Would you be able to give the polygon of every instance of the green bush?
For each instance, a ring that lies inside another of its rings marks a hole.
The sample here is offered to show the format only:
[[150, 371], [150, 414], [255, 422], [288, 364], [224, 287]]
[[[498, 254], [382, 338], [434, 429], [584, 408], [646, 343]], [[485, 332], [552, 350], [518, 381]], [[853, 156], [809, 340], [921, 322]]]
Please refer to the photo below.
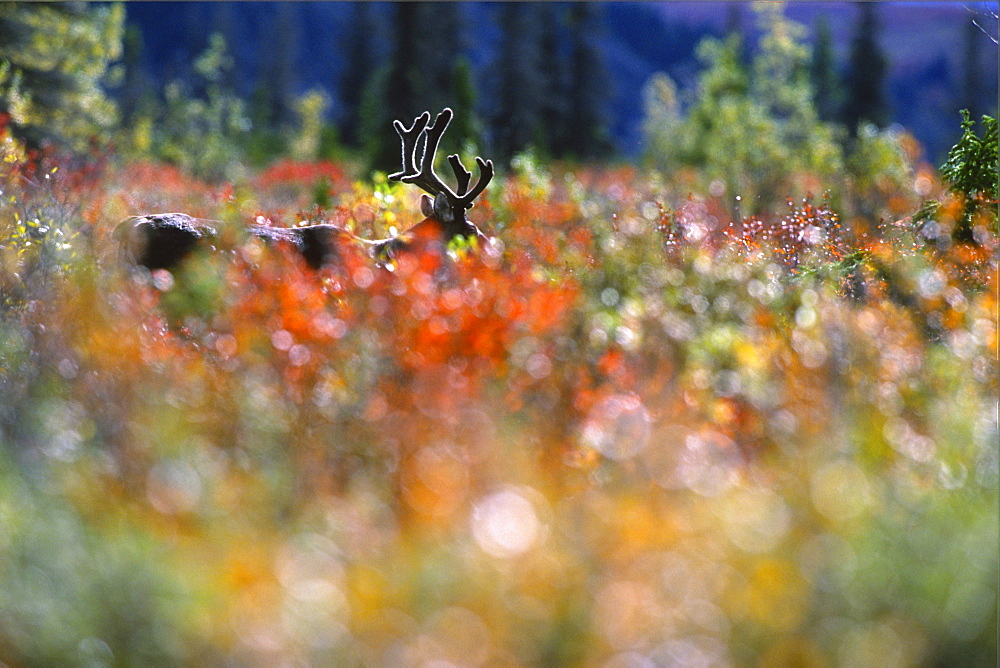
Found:
[[219, 34], [212, 34], [208, 48], [194, 62], [195, 75], [194, 86], [204, 88], [204, 95], [196, 96], [180, 80], [166, 84], [162, 102], [141, 112], [132, 125], [126, 153], [134, 157], [152, 157], [177, 165], [189, 173], [210, 181], [237, 179], [245, 174], [243, 145], [251, 126], [244, 101], [226, 84], [227, 74], [233, 67], [232, 57], [228, 54], [224, 38]]
[[74, 150], [85, 150], [117, 124], [117, 108], [103, 88], [113, 80], [115, 73], [111, 65], [121, 54], [124, 9], [120, 4], [102, 5], [82, 3], [3, 3], [0, 9], [0, 114], [9, 116], [15, 136], [27, 141], [32, 148], [38, 148], [50, 141]]
[[957, 240], [970, 241], [974, 238], [975, 217], [979, 211], [991, 218], [996, 231], [998, 186], [998, 121], [990, 116], [983, 116], [981, 121], [986, 131], [981, 139], [973, 130], [974, 124], [968, 110], [962, 110], [962, 135], [958, 142], [949, 152], [947, 159], [940, 169], [941, 174], [950, 184], [950, 191], [961, 197], [964, 203], [961, 216], [954, 234]]
[[815, 108], [808, 76], [809, 48], [802, 43], [803, 27], [783, 17], [779, 8], [761, 9], [761, 26], [764, 31], [758, 53], [748, 68], [741, 61], [742, 44], [736, 35], [725, 40], [707, 39], [698, 47], [698, 56], [707, 65], [700, 78], [695, 102], [682, 114], [673, 83], [664, 74], [656, 74], [646, 87], [646, 161], [667, 174], [684, 165], [700, 170], [704, 190], [719, 192], [718, 183], [723, 183], [728, 197], [740, 196], [748, 214], [774, 211], [788, 196], [803, 197], [817, 184], [835, 182], [844, 169], [843, 150], [838, 142], [841, 132], [835, 125], [821, 121]]

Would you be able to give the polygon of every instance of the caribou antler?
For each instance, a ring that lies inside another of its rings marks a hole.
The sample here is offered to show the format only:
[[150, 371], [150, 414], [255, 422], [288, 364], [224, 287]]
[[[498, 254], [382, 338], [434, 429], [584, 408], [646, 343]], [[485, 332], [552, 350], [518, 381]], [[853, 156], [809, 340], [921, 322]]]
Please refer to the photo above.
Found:
[[411, 177], [419, 174], [414, 165], [414, 160], [417, 144], [421, 136], [425, 131], [430, 118], [429, 112], [425, 112], [416, 118], [412, 127], [408, 129], [398, 120], [393, 121], [393, 125], [402, 140], [402, 170], [388, 176], [389, 180], [401, 180], [405, 177]]
[[[479, 170], [480, 176], [475, 186], [467, 193], [458, 199], [466, 209], [471, 208], [475, 199], [483, 192], [488, 184], [492, 179], [494, 174], [493, 163], [489, 160], [484, 161], [481, 157], [476, 156], [475, 160]], [[460, 163], [457, 155], [449, 157], [454, 157], [456, 162]], [[471, 173], [466, 172], [471, 178]]]
[[464, 197], [467, 193], [472, 174], [465, 168], [457, 154], [453, 154], [448, 157], [449, 162], [455, 174], [458, 183], [457, 196]]
[[[434, 196], [443, 195], [450, 206], [453, 220], [464, 222], [464, 211], [472, 207], [475, 199], [481, 194], [493, 177], [494, 173], [492, 161], [485, 161], [479, 157], [475, 157], [480, 174], [475, 186], [469, 189], [472, 174], [465, 168], [457, 154], [451, 155], [448, 159], [456, 178], [458, 191], [454, 191], [442, 181], [434, 171], [433, 164], [442, 135], [453, 117], [451, 108], [445, 108], [436, 118], [432, 126], [428, 127], [429, 113], [425, 112], [416, 118], [412, 126], [408, 129], [399, 121], [394, 121], [394, 126], [401, 139], [403, 169], [387, 178], [415, 185]], [[423, 150], [418, 170], [416, 166], [416, 151], [423, 133], [424, 137]]]

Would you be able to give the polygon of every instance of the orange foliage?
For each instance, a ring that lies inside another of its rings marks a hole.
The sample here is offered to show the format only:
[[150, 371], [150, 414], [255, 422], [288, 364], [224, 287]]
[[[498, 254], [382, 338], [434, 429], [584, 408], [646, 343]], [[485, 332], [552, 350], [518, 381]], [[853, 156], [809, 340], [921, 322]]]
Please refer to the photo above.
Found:
[[287, 185], [294, 185], [311, 187], [321, 180], [325, 180], [332, 191], [337, 192], [343, 191], [349, 188], [350, 182], [342, 168], [338, 165], [329, 161], [303, 162], [282, 159], [272, 165], [255, 178], [255, 185], [259, 188], [272, 188]]

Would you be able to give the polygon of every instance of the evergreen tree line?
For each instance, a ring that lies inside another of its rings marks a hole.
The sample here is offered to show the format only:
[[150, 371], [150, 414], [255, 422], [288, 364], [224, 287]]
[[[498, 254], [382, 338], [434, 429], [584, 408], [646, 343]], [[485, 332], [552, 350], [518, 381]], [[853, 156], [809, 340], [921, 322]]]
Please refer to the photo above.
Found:
[[[867, 123], [884, 129], [894, 117], [887, 95], [889, 61], [881, 43], [881, 24], [879, 2], [855, 2], [857, 16], [849, 49], [847, 67], [842, 70], [837, 66], [830, 26], [825, 15], [819, 15], [814, 27], [813, 51], [810, 66], [810, 80], [813, 87], [815, 105], [821, 121], [840, 123], [853, 138], [859, 127]], [[956, 51], [961, 51], [960, 74], [956, 100], [958, 107], [969, 110], [973, 117], [996, 112], [996, 106], [988, 103], [989, 95], [984, 93], [984, 84], [982, 80], [983, 44], [995, 39], [980, 27], [973, 12], [966, 24], [961, 44], [953, 45]]]
[[[119, 5], [5, 3], [0, 8], [0, 115], [34, 146], [53, 140], [79, 149], [95, 136], [112, 137], [120, 148], [178, 163], [205, 176], [222, 177], [245, 164], [261, 166], [284, 154], [304, 159], [342, 156], [344, 150], [365, 158], [365, 167], [391, 172], [398, 167], [398, 144], [390, 122], [450, 106], [458, 113], [444, 140], [443, 152], [478, 152], [506, 165], [521, 151], [532, 150], [542, 158], [592, 160], [613, 155], [608, 109], [615, 89], [601, 45], [604, 16], [600, 5], [588, 3], [499, 3], [484, 10], [492, 25], [473, 28], [470, 8], [462, 3], [357, 3], [348, 8], [346, 38], [305, 43], [301, 30], [302, 6], [278, 2], [270, 9], [267, 45], [257, 45], [260, 66], [254, 71], [236, 71], [233, 53], [236, 38], [234, 11], [225, 3], [211, 7], [211, 17], [190, 40], [206, 43], [191, 63], [176, 63], [164, 86], [153, 81], [139, 28], [124, 23], [125, 10]], [[861, 3], [846, 71], [837, 68], [828, 24], [818, 21], [807, 73], [818, 119], [843, 126], [850, 140], [865, 123], [884, 128], [891, 118], [886, 93], [887, 60], [879, 44], [878, 4]], [[342, 64], [326, 85], [301, 94], [294, 87], [301, 58], [315, 58]], [[977, 44], [976, 26], [966, 35], [964, 97], [975, 117]], [[742, 6], [734, 4], [728, 22], [729, 32], [742, 32]], [[736, 56], [747, 74], [751, 56], [745, 38]]]
[[[816, 19], [811, 54], [807, 59], [798, 58], [795, 67], [802, 68], [807, 62], [809, 82], [812, 88], [812, 100], [820, 121], [840, 123], [853, 136], [861, 124], [868, 123], [877, 127], [885, 127], [891, 119], [891, 112], [886, 94], [888, 59], [880, 43], [880, 25], [877, 3], [856, 2], [857, 15], [846, 68], [838, 67], [830, 26], [826, 15], [821, 15]], [[732, 3], [727, 17], [726, 35], [739, 43], [735, 48], [738, 66], [745, 70], [749, 70], [752, 57], [742, 4]]]
[[817, 112], [821, 120], [840, 122], [853, 137], [863, 122], [879, 127], [886, 127], [891, 117], [885, 91], [885, 84], [888, 67], [887, 57], [879, 42], [880, 28], [877, 5], [873, 3], [857, 3], [858, 18], [849, 54], [848, 68], [842, 75], [837, 71], [829, 25], [824, 15], [817, 20], [815, 41], [810, 67], [810, 74]]
[[[388, 17], [381, 17], [373, 5], [361, 3], [354, 6], [352, 39], [346, 42], [344, 75], [337, 84], [344, 113], [341, 129], [344, 146], [365, 151], [376, 169], [394, 170], [399, 158], [396, 138], [385, 132], [393, 119], [411, 119], [423, 111], [451, 106], [458, 111], [454, 125], [444, 138], [446, 151], [478, 147], [502, 164], [508, 164], [515, 154], [531, 148], [550, 158], [592, 159], [609, 155], [612, 149], [606, 110], [611, 86], [598, 40], [601, 28], [601, 9], [590, 3], [505, 3], [493, 9], [501, 39], [497, 53], [477, 75], [470, 59], [470, 39], [467, 9], [458, 3], [400, 3], [392, 6]], [[389, 53], [380, 58], [370, 39], [381, 27], [391, 35]]]
[[[407, 122], [426, 110], [435, 112], [449, 105], [456, 110], [456, 118], [443, 140], [442, 152], [481, 151], [500, 164], [508, 164], [515, 154], [531, 149], [548, 158], [594, 159], [611, 155], [612, 147], [606, 108], [611, 90], [599, 41], [602, 20], [600, 6], [587, 3], [506, 3], [490, 9], [501, 37], [494, 58], [477, 68], [472, 61], [469, 10], [459, 2], [381, 4], [357, 3], [351, 7], [347, 35], [331, 55], [342, 62], [341, 75], [315, 94], [327, 98], [321, 112], [327, 114], [331, 105], [328, 91], [336, 91], [339, 114], [320, 142], [319, 151], [326, 158], [334, 146], [364, 157], [369, 168], [392, 172], [399, 167], [398, 140], [391, 128], [394, 118]], [[261, 163], [287, 152], [292, 140], [289, 129], [302, 124], [300, 104], [292, 90], [299, 38], [292, 4], [277, 4], [272, 47], [263, 60], [255, 92], [242, 104], [250, 129], [246, 141], [252, 162]], [[123, 64], [126, 78], [120, 97], [126, 126], [133, 127], [144, 117], [156, 116], [165, 99], [153, 91], [143, 70], [143, 46], [137, 28], [126, 29]], [[197, 70], [177, 83], [188, 96], [205, 98], [208, 88]], [[221, 62], [215, 84], [238, 99], [229, 61]]]

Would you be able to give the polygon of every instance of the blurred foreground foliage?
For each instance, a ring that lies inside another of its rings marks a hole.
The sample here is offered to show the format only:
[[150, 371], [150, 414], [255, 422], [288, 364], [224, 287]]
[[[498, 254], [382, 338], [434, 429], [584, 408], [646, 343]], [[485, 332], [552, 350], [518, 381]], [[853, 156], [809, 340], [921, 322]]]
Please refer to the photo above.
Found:
[[[711, 167], [645, 175], [632, 168], [546, 167], [523, 155], [469, 215], [502, 242], [473, 251], [405, 256], [388, 272], [346, 246], [339, 266], [312, 273], [288, 252], [245, 241], [240, 228], [256, 220], [334, 222], [373, 238], [416, 221], [417, 195], [404, 185], [355, 183], [339, 163], [286, 161], [214, 186], [164, 163], [35, 160], [5, 131], [0, 179], [0, 661], [14, 665], [82, 664], [589, 665], [995, 665], [997, 611], [997, 283], [995, 210], [979, 209], [981, 234], [969, 242], [948, 235], [966, 209], [930, 167], [905, 164], [907, 178], [883, 180], [866, 171], [824, 201], [804, 196], [733, 218], [730, 190], [714, 188]], [[197, 254], [175, 273], [130, 271], [118, 261], [112, 223], [136, 212], [179, 210], [221, 221], [218, 248]], [[835, 202], [849, 191], [853, 210], [893, 214], [844, 223]], [[804, 164], [768, 186], [782, 187], [814, 173]], [[928, 218], [904, 217], [928, 197], [939, 203]]]

